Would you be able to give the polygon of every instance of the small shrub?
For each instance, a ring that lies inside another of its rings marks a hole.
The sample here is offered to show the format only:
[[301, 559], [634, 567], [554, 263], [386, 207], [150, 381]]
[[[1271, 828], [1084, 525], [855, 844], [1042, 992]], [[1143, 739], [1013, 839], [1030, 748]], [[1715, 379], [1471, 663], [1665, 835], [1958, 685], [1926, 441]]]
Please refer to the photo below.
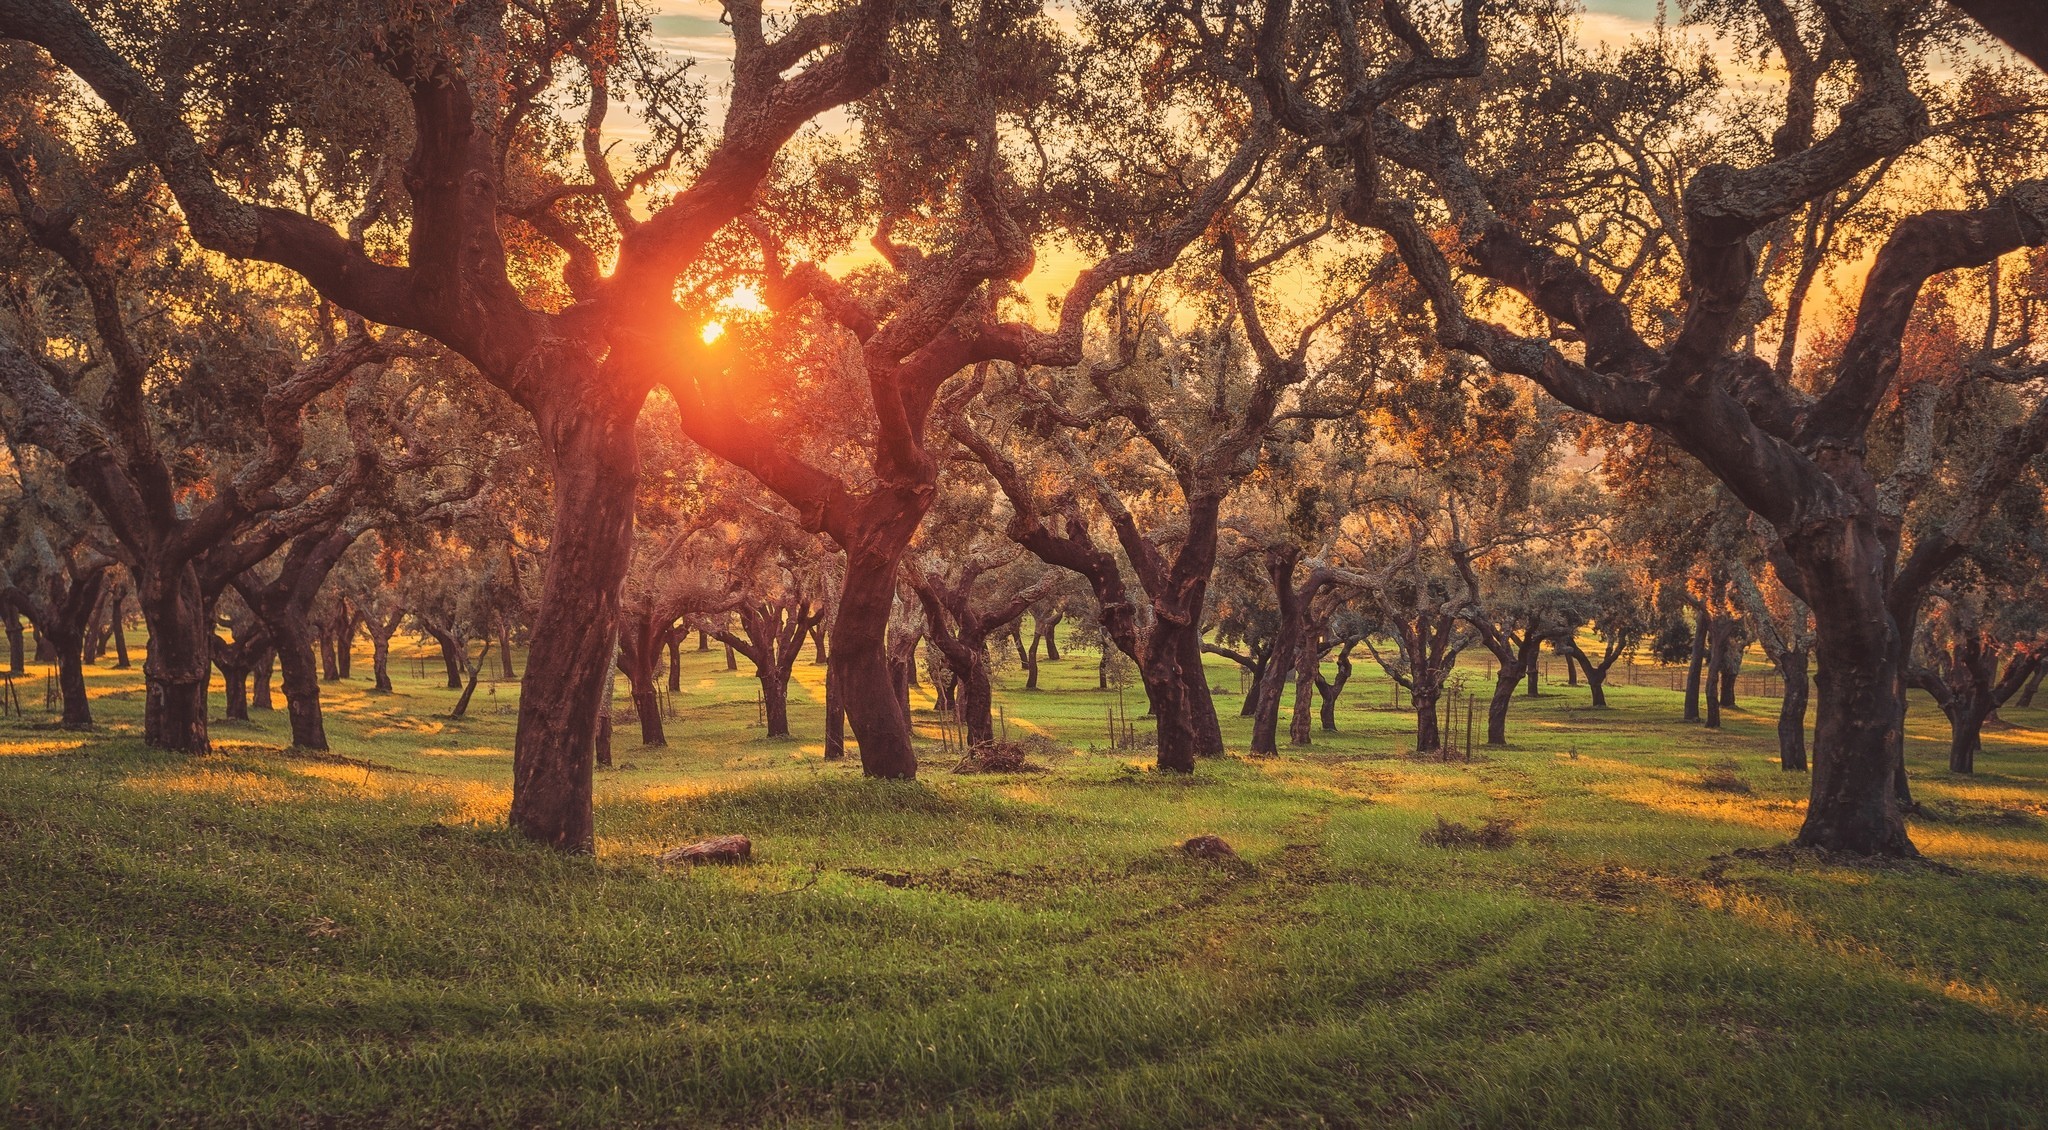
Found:
[[1722, 792], [1741, 795], [1752, 795], [1753, 788], [1739, 773], [1738, 763], [1731, 759], [1724, 759], [1711, 763], [1702, 770], [1696, 786], [1707, 791]]
[[1477, 829], [1456, 821], [1447, 821], [1438, 814], [1434, 828], [1425, 829], [1420, 838], [1422, 845], [1443, 848], [1474, 846], [1492, 850], [1499, 850], [1512, 846], [1516, 839], [1513, 822], [1505, 818], [1489, 817]]

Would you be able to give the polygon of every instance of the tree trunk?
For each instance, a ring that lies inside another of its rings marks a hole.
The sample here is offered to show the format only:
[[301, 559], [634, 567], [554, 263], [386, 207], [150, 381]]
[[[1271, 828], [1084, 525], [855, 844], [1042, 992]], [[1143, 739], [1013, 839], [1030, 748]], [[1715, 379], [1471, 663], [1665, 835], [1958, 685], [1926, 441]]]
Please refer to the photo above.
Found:
[[1720, 706], [1730, 709], [1737, 709], [1736, 686], [1743, 664], [1743, 647], [1739, 647], [1731, 626], [1722, 646], [1720, 689]]
[[631, 557], [638, 465], [635, 429], [640, 402], [630, 390], [594, 381], [591, 390], [609, 390], [611, 401], [589, 403], [602, 392], [586, 392], [584, 399], [549, 405], [536, 417], [551, 457], [554, 481], [555, 525], [529, 644], [515, 745], [511, 824], [527, 837], [572, 852], [594, 850], [592, 779], [598, 712], [614, 651], [623, 579]]
[[1273, 662], [1272, 658], [1282, 647], [1295, 648], [1287, 630], [1283, 627], [1273, 651], [1258, 658], [1252, 692], [1246, 696], [1242, 713], [1254, 719], [1250, 750], [1255, 756], [1277, 756], [1278, 719], [1288, 670], [1287, 662]]
[[813, 664], [819, 666], [827, 666], [829, 661], [826, 632], [824, 625], [820, 623], [812, 626], [811, 633], [814, 646]]
[[1198, 593], [1188, 627], [1177, 626], [1176, 636], [1181, 640], [1182, 675], [1186, 683], [1185, 700], [1195, 732], [1197, 755], [1207, 757], [1222, 757], [1226, 751], [1211, 691], [1207, 681], [1199, 626], [1201, 610]]
[[144, 737], [149, 746], [195, 754], [210, 753], [207, 694], [212, 662], [211, 610], [201, 594], [196, 572], [188, 564], [168, 576], [152, 572], [136, 579], [139, 600], [150, 637], [144, 665], [146, 692]]
[[360, 624], [359, 618], [351, 611], [345, 611], [337, 621], [338, 631], [335, 644], [336, 676], [338, 681], [350, 678], [352, 667], [353, 642]]
[[737, 671], [737, 656], [733, 647], [728, 644], [725, 648], [725, 669], [728, 671]]
[[1506, 746], [1505, 727], [1514, 693], [1524, 674], [1517, 664], [1502, 664], [1496, 674], [1495, 683], [1487, 714], [1487, 730], [1486, 743], [1490, 746]]
[[1804, 772], [1807, 768], [1805, 733], [1807, 706], [1809, 696], [1808, 655], [1804, 650], [1791, 650], [1781, 657], [1778, 664], [1784, 685], [1777, 728], [1782, 770], [1790, 772]]
[[1027, 675], [1024, 690], [1029, 691], [1037, 691], [1039, 674], [1038, 653], [1041, 637], [1036, 630], [1028, 647], [1024, 643], [1020, 621], [1012, 623], [1012, 636], [1018, 651], [1020, 662]]
[[370, 632], [373, 650], [373, 664], [374, 692], [387, 694], [393, 693], [394, 689], [389, 672], [389, 644], [392, 632], [380, 632], [373, 628]]
[[899, 685], [892, 673], [887, 641], [889, 616], [894, 599], [902, 554], [928, 505], [932, 487], [926, 483], [913, 490], [878, 488], [863, 505], [856, 528], [860, 534], [845, 544], [846, 574], [830, 640], [830, 658], [843, 676], [839, 688], [849, 724], [858, 743], [864, 776], [881, 778], [915, 778], [917, 762], [911, 739], [908, 685], [915, 656], [902, 672], [904, 682]]
[[321, 672], [325, 681], [338, 681], [340, 676], [336, 658], [336, 651], [332, 637], [325, 629], [319, 629], [316, 634]]
[[1351, 654], [1353, 645], [1347, 643], [1337, 654], [1335, 676], [1326, 681], [1319, 673], [1316, 678], [1316, 686], [1321, 699], [1321, 728], [1330, 734], [1338, 732], [1336, 721], [1336, 704], [1353, 673]]
[[844, 743], [845, 715], [839, 689], [839, 681], [836, 664], [828, 661], [826, 675], [825, 727], [824, 758], [828, 761], [843, 760], [845, 755]]
[[1985, 702], [1973, 698], [1958, 701], [1956, 711], [1950, 716], [1951, 738], [1949, 753], [1949, 771], [1956, 774], [1974, 774], [1974, 758], [1981, 749], [1981, 736], [1984, 723], [1992, 712]]
[[[131, 660], [125, 635], [124, 625], [125, 615], [125, 592], [117, 591], [113, 601], [111, 624], [111, 635], [116, 657], [115, 670], [127, 670], [131, 668]], [[14, 653], [18, 656], [18, 642]]]
[[1582, 656], [1578, 660], [1590, 693], [1591, 705], [1595, 708], [1605, 709], [1608, 705], [1604, 687], [1609, 668], [1602, 666], [1596, 666]]
[[1703, 669], [1708, 643], [1708, 629], [1707, 618], [1704, 612], [1697, 612], [1696, 616], [1686, 684], [1682, 720], [1690, 722], [1700, 720], [1700, 698]]
[[1705, 707], [1704, 727], [1708, 729], [1719, 729], [1721, 725], [1721, 704], [1720, 683], [1725, 673], [1718, 661], [1710, 658], [1706, 666], [1703, 696]]
[[1863, 854], [1917, 856], [1906, 830], [1898, 786], [1901, 766], [1893, 743], [1903, 704], [1903, 645], [1885, 601], [1890, 556], [1878, 531], [1866, 520], [1823, 522], [1783, 541], [1798, 570], [1802, 598], [1813, 611], [1816, 628], [1816, 719], [1809, 806], [1798, 844]]
[[51, 642], [57, 661], [58, 687], [62, 707], [61, 727], [68, 730], [89, 729], [93, 724], [87, 687], [84, 678], [83, 633], [64, 630], [51, 633]]
[[224, 718], [233, 721], [249, 721], [248, 685], [250, 670], [244, 666], [217, 663], [224, 683]]
[[[1312, 743], [1312, 718], [1316, 685], [1319, 675], [1321, 652], [1318, 639], [1311, 637], [1304, 640], [1301, 650], [1301, 661], [1296, 671], [1294, 704], [1290, 725], [1290, 744], [1295, 747], [1309, 747]], [[1315, 634], [1320, 635], [1321, 630], [1319, 626]]]
[[770, 664], [757, 669], [757, 678], [760, 684], [764, 707], [767, 737], [787, 737], [790, 733], [787, 704], [787, 683]]
[[697, 651], [702, 652], [711, 650], [708, 633], [700, 629], [697, 633], [698, 642]]
[[274, 711], [273, 681], [276, 662], [274, 649], [266, 648], [252, 668], [251, 708], [257, 710]]
[[498, 619], [498, 643], [500, 655], [500, 669], [502, 678], [508, 681], [517, 677], [512, 656], [512, 640], [509, 620], [501, 615]]
[[320, 695], [320, 674], [307, 625], [290, 617], [280, 617], [279, 622], [269, 625], [277, 655], [282, 690], [288, 711], [293, 747], [325, 752], [330, 747], [325, 732]]
[[15, 676], [20, 676], [26, 673], [26, 656], [23, 624], [18, 614], [11, 611], [4, 616], [5, 630], [8, 642], [8, 674]]
[[482, 669], [487, 661], [487, 655], [490, 645], [488, 638], [484, 645], [484, 654], [480, 654], [476, 663], [469, 664], [465, 654], [465, 665], [468, 669], [465, 687], [451, 711], [451, 718], [460, 720], [464, 718], [480, 679]]
[[459, 690], [463, 687], [466, 664], [466, 648], [450, 633], [442, 631], [436, 627], [422, 624], [439, 648], [444, 665], [447, 689]]
[[[1411, 700], [1417, 724], [1416, 751], [1419, 755], [1440, 752], [1441, 744], [1437, 715], [1438, 696], [1434, 691], [1423, 694], [1411, 692]], [[1508, 685], [1511, 695], [1515, 684], [1511, 681]]]
[[976, 654], [959, 681], [960, 707], [967, 734], [967, 743], [970, 748], [986, 748], [994, 745], [993, 698], [989, 669], [983, 646], [970, 645]]
[[665, 638], [668, 657], [667, 691], [672, 695], [681, 693], [680, 653], [682, 636], [671, 633]]
[[1539, 685], [1540, 663], [1532, 662], [1528, 665], [1526, 674], [1527, 686], [1526, 697], [1535, 698], [1539, 696]]
[[1045, 644], [1047, 662], [1058, 662], [1062, 659], [1056, 641], [1056, 630], [1064, 615], [1054, 615], [1044, 624], [1043, 633]]

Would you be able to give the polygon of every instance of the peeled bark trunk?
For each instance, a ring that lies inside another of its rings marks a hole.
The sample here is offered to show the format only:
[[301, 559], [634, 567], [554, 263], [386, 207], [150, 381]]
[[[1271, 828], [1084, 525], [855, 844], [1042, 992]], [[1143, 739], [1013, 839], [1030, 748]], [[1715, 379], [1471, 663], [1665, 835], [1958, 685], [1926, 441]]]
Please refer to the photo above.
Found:
[[212, 659], [211, 610], [201, 593], [196, 572], [188, 565], [169, 574], [149, 573], [137, 578], [138, 598], [149, 632], [149, 645], [144, 665], [146, 693], [144, 737], [147, 745], [194, 754], [210, 753], [207, 699]]
[[[592, 780], [599, 703], [613, 656], [623, 580], [630, 561], [638, 469], [635, 429], [640, 402], [631, 392], [596, 382], [581, 400], [550, 406], [537, 417], [549, 449], [554, 479], [555, 523], [523, 679], [515, 748], [511, 825], [529, 838], [570, 852], [594, 850]], [[603, 390], [609, 388], [612, 400], [591, 403]]]
[[787, 700], [787, 680], [771, 669], [757, 672], [763, 698], [767, 737], [786, 737], [790, 735]]
[[1974, 758], [1981, 749], [1981, 736], [1984, 723], [1992, 712], [1977, 703], [1968, 703], [1951, 718], [1951, 739], [1949, 751], [1949, 771], [1958, 774], [1974, 774]]
[[1808, 655], [1804, 650], [1787, 651], [1778, 662], [1784, 686], [1777, 727], [1782, 769], [1789, 772], [1804, 772], [1807, 768], [1805, 735], [1807, 706], [1809, 696]]

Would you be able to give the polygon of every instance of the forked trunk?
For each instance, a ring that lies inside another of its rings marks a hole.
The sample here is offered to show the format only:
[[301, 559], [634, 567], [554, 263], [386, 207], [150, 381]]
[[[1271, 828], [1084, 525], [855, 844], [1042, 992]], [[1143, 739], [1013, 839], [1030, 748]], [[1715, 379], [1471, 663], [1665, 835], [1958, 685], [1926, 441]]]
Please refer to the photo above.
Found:
[[638, 464], [635, 429], [640, 399], [622, 390], [612, 390], [612, 400], [595, 403], [569, 402], [552, 405], [537, 418], [552, 459], [555, 523], [524, 676], [514, 754], [511, 824], [526, 837], [569, 851], [593, 851], [592, 777], [599, 703], [613, 658], [623, 580], [631, 557]]

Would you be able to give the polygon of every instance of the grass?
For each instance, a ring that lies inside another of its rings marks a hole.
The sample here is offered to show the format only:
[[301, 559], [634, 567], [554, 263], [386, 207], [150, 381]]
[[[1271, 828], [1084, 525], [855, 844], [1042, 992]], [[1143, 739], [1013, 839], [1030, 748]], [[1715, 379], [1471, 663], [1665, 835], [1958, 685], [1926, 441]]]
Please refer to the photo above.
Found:
[[[956, 775], [934, 739], [919, 782], [873, 782], [821, 759], [821, 668], [799, 663], [792, 742], [760, 737], [750, 680], [688, 650], [664, 751], [623, 747], [597, 783], [598, 858], [562, 859], [505, 832], [514, 683], [488, 685], [465, 722], [445, 718], [454, 696], [399, 666], [400, 694], [378, 697], [359, 679], [326, 687], [336, 757], [290, 755], [281, 716], [216, 728], [217, 754], [195, 761], [142, 748], [136, 673], [93, 670], [97, 733], [48, 730], [39, 711], [0, 723], [0, 1005], [0, 1123], [24, 1125], [383, 1126], [989, 1125], [2048, 1126], [2048, 711], [2010, 711], [1968, 779], [1947, 774], [1940, 716], [1920, 701], [1909, 719], [1917, 843], [1942, 866], [1858, 867], [1767, 852], [1797, 829], [1807, 779], [1775, 769], [1773, 701], [1728, 713], [1722, 735], [1679, 723], [1670, 691], [1619, 686], [1604, 712], [1563, 686], [1515, 703], [1508, 746], [1450, 762], [1407, 757], [1411, 718], [1385, 709], [1385, 683], [1361, 676], [1339, 712], [1343, 732], [1277, 758], [1206, 760], [1192, 780], [1150, 773], [1144, 753], [1111, 752], [1091, 655], [1045, 665], [1043, 693], [1002, 690], [1005, 725], [1046, 773]], [[755, 864], [739, 868], [660, 868], [654, 854], [726, 832], [752, 836]], [[1439, 824], [1515, 830], [1495, 851], [1426, 846]], [[1219, 834], [1238, 858], [1183, 855], [1183, 841]], [[1249, 738], [1232, 694], [1218, 700], [1234, 749]]]

